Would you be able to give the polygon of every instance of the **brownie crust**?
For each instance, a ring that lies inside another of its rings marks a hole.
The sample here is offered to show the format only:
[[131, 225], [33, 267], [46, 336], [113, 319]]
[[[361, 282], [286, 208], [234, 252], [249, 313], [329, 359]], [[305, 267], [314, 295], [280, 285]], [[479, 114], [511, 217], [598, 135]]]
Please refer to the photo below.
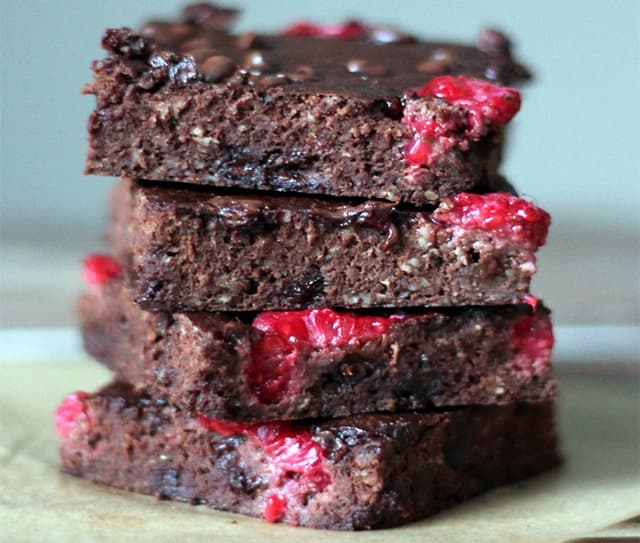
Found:
[[[551, 404], [529, 405], [521, 404], [490, 408], [470, 408], [441, 413], [384, 415], [367, 415], [299, 425], [321, 449], [323, 475], [329, 483], [316, 492], [300, 490], [289, 494], [285, 512], [277, 518], [281, 522], [318, 528], [352, 530], [389, 527], [420, 519], [493, 487], [547, 470], [558, 463]], [[93, 481], [162, 498], [208, 505], [215, 508], [261, 517], [269, 510], [268, 496], [274, 491], [283, 491], [295, 484], [296, 473], [283, 474], [274, 483], [272, 459], [256, 441], [237, 434], [225, 436], [204, 427], [202, 423], [169, 404], [134, 393], [125, 385], [116, 384], [84, 400], [82, 415], [62, 440], [61, 452], [64, 472]]]
[[[82, 333], [87, 352], [116, 372], [119, 378], [179, 406], [217, 419], [255, 421], [344, 416], [375, 411], [404, 411], [437, 407], [550, 401], [554, 395], [555, 387], [550, 365], [551, 329], [548, 311], [541, 304], [535, 314], [528, 306], [474, 308], [406, 313], [390, 324], [388, 330], [373, 339], [351, 341], [342, 345], [311, 346], [297, 353], [292, 369], [287, 369], [284, 354], [278, 366], [269, 368], [269, 373], [287, 380], [285, 385], [275, 394], [267, 394], [263, 388], [269, 380], [256, 375], [261, 369], [252, 358], [261, 356], [254, 349], [267, 333], [251, 325], [252, 315], [225, 313], [182, 313], [148, 312], [138, 308], [120, 279], [116, 278], [100, 286], [87, 289], [79, 304]], [[543, 330], [550, 339], [546, 348], [536, 352], [520, 352], [518, 333], [530, 338]]]
[[126, 182], [118, 188], [110, 235], [113, 251], [124, 264], [135, 299], [144, 309], [176, 311], [246, 311], [298, 309], [309, 307], [337, 307], [352, 308], [518, 304], [526, 300], [531, 278], [536, 269], [535, 244], [499, 236], [490, 231], [438, 224], [430, 211], [404, 210], [388, 203], [370, 201], [359, 204], [334, 203], [311, 198], [272, 196], [213, 195], [205, 191], [135, 183], [128, 190]]
[[[94, 80], [84, 91], [96, 95], [96, 108], [89, 120], [89, 149], [86, 173], [239, 188], [374, 198], [418, 204], [433, 203], [493, 178], [500, 160], [503, 130], [500, 126], [490, 126], [470, 138], [464, 129], [468, 111], [439, 99], [418, 97], [415, 91], [439, 74], [462, 74], [507, 84], [528, 78], [528, 72], [512, 59], [509, 39], [494, 30], [483, 33], [476, 46], [421, 42], [400, 34], [382, 44], [370, 33], [351, 39], [325, 39], [301, 36], [232, 35], [221, 25], [212, 25], [191, 11], [182, 21], [150, 23], [138, 33], [127, 29], [109, 29], [102, 40], [109, 56], [93, 64]], [[409, 165], [404, 155], [413, 133], [403, 120], [404, 114], [417, 114], [459, 127], [453, 137], [457, 144], [427, 165]]]

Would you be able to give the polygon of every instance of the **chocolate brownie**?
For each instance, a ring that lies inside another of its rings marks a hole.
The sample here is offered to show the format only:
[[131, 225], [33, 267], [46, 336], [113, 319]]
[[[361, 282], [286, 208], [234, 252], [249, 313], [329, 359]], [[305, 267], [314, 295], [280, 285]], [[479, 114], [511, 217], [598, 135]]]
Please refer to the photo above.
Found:
[[526, 80], [529, 72], [512, 59], [508, 38], [493, 29], [483, 33], [475, 46], [425, 42], [389, 29], [351, 23], [328, 28], [296, 24], [278, 35], [232, 34], [226, 28], [234, 17], [230, 11], [202, 4], [185, 8], [182, 20], [151, 22], [137, 32], [125, 28], [108, 30], [101, 41], [109, 56], [93, 64], [94, 80], [84, 91], [96, 96], [97, 108], [90, 117], [87, 173], [197, 183], [226, 187], [374, 198], [423, 204], [470, 189], [481, 180], [491, 179], [500, 159], [503, 127], [519, 109], [520, 97], [516, 90], [498, 85]]
[[95, 255], [86, 260], [85, 271], [94, 270], [90, 283], [79, 304], [82, 331], [86, 350], [117, 373], [120, 378], [150, 392], [153, 397], [167, 397], [173, 404], [223, 420], [277, 420], [342, 416], [377, 411], [404, 411], [439, 406], [512, 403], [518, 401], [549, 401], [555, 392], [549, 359], [553, 340], [548, 311], [540, 305], [534, 313], [529, 306], [509, 306], [401, 313], [365, 313], [337, 312], [329, 309], [258, 313], [249, 315], [233, 313], [170, 313], [142, 311], [133, 301], [118, 274], [97, 276], [95, 270], [108, 270], [106, 257]]
[[196, 418], [162, 401], [134, 393], [127, 385], [115, 384], [94, 395], [76, 393], [68, 396], [57, 410], [56, 423], [62, 439], [61, 452], [64, 472], [101, 483], [163, 498], [193, 503], [291, 524], [321, 528], [348, 530], [388, 527], [417, 520], [495, 486], [536, 474], [558, 464], [551, 404], [515, 404], [499, 407], [472, 407], [447, 412], [386, 415], [365, 415], [319, 422], [244, 424], [223, 422], [201, 416]]
[[128, 192], [126, 183], [119, 187], [110, 238], [115, 253], [125, 264], [128, 280], [137, 301], [146, 309], [175, 311], [276, 310], [322, 307], [366, 308], [371, 307], [447, 306], [520, 303], [527, 298], [530, 279], [536, 269], [535, 251], [545, 240], [549, 222], [548, 214], [530, 203], [507, 193], [459, 194], [440, 203], [434, 211], [407, 210], [390, 203], [371, 201], [355, 204], [287, 196], [214, 195], [201, 190], [134, 183]]

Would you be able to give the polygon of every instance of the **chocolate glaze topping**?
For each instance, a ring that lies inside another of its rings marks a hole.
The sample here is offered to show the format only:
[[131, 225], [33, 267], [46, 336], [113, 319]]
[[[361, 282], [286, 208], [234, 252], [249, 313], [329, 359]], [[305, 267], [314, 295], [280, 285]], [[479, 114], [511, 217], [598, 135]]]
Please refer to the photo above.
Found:
[[510, 41], [500, 32], [489, 30], [482, 33], [476, 46], [465, 46], [445, 43], [427, 43], [385, 27], [367, 27], [367, 32], [349, 39], [282, 35], [232, 34], [227, 29], [236, 16], [236, 11], [201, 3], [185, 7], [181, 22], [152, 21], [146, 24], [139, 33], [128, 29], [109, 29], [103, 39], [103, 47], [128, 63], [144, 89], [153, 90], [164, 83], [183, 85], [196, 81], [218, 84], [262, 86], [285, 85], [293, 92], [330, 92], [334, 94], [384, 98], [402, 95], [408, 90], [420, 87], [434, 76], [449, 73], [483, 78], [506, 84], [529, 78], [529, 72], [512, 58]]

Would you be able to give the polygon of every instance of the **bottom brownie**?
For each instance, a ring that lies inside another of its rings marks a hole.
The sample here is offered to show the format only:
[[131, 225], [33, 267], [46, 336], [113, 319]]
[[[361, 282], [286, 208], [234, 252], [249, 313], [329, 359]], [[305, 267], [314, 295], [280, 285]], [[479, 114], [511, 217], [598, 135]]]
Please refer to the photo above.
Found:
[[171, 405], [133, 392], [127, 385], [115, 383], [93, 395], [78, 392], [67, 397], [57, 410], [56, 421], [62, 440], [61, 453], [64, 472], [101, 483], [169, 499], [206, 504], [212, 507], [291, 524], [322, 528], [349, 530], [389, 527], [416, 520], [490, 488], [540, 472], [558, 463], [551, 403], [464, 408], [445, 412], [357, 416], [320, 422], [246, 424], [225, 422], [203, 417], [195, 418]]

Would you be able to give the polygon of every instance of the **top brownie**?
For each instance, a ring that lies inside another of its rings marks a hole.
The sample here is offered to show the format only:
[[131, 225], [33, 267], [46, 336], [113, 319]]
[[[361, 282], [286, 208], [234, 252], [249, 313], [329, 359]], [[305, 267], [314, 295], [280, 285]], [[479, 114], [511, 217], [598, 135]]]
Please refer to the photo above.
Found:
[[90, 119], [87, 173], [205, 184], [215, 186], [382, 199], [427, 205], [493, 179], [500, 159], [504, 127], [520, 106], [518, 91], [502, 86], [527, 79], [528, 71], [512, 59], [510, 42], [494, 29], [483, 32], [475, 46], [425, 42], [386, 27], [365, 26], [355, 22], [326, 26], [297, 23], [276, 35], [232, 34], [228, 30], [236, 12], [202, 3], [186, 7], [178, 22], [148, 22], [139, 32], [124, 28], [106, 30], [102, 43], [109, 56], [93, 64], [95, 79], [84, 91], [96, 95], [97, 107]]

